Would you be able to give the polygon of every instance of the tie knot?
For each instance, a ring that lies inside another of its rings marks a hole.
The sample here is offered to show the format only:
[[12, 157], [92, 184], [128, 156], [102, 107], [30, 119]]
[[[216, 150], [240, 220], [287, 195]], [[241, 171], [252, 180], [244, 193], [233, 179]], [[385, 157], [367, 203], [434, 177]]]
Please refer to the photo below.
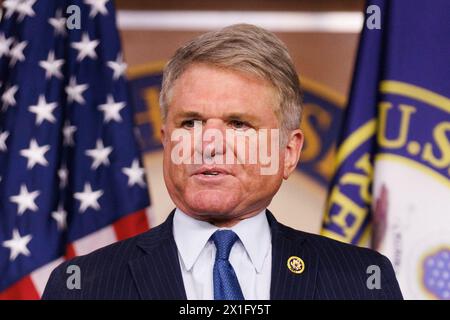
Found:
[[216, 255], [216, 259], [221, 259], [228, 260], [231, 250], [231, 249], [238, 238], [237, 234], [235, 233], [231, 230], [217, 230], [212, 236], [212, 240], [214, 241], [216, 248], [217, 252]]

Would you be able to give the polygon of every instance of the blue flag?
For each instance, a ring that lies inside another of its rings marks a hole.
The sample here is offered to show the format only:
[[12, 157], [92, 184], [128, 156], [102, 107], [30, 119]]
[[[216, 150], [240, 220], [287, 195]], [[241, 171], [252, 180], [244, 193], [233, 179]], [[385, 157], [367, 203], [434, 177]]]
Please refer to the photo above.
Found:
[[4, 0], [3, 15], [0, 26], [0, 270], [0, 299], [19, 298], [33, 299], [41, 296], [51, 270], [66, 258], [87, 253], [99, 247], [146, 230], [148, 226], [145, 209], [150, 205], [145, 177], [133, 131], [133, 116], [124, 75], [126, 65], [123, 60], [112, 1], [77, 0], [66, 1]]
[[425, 1], [396, 0], [392, 1], [368, 1], [366, 19], [361, 37], [350, 96], [336, 158], [336, 171], [331, 185], [323, 227], [322, 234], [349, 243], [370, 246], [388, 256], [393, 264], [405, 298], [417, 298], [450, 299], [450, 69], [450, 2], [445, 0]]

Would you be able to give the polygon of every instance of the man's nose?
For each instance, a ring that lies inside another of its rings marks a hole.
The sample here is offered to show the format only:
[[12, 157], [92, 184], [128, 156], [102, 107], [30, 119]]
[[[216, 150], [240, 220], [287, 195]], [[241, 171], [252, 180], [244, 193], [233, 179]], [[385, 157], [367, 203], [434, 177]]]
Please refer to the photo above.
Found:
[[[203, 123], [202, 131], [201, 140], [196, 142], [196, 146], [197, 152], [208, 155], [212, 157], [225, 154], [226, 150], [225, 131], [226, 127], [223, 121], [214, 119], [210, 119]], [[199, 149], [201, 145], [201, 150]]]

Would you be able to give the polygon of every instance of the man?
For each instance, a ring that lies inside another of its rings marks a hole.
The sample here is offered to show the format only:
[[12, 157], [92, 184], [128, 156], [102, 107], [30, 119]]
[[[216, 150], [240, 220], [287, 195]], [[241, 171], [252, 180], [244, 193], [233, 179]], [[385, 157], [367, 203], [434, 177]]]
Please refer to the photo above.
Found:
[[[389, 260], [376, 252], [337, 242], [323, 237], [294, 230], [277, 222], [273, 215], [266, 209], [282, 183], [296, 169], [303, 142], [303, 135], [299, 128], [302, 108], [300, 86], [295, 69], [285, 46], [271, 33], [252, 25], [235, 25], [196, 38], [178, 50], [165, 68], [160, 101], [163, 118], [162, 138], [164, 149], [164, 177], [167, 188], [176, 208], [163, 224], [145, 233], [64, 263], [53, 271], [44, 293], [45, 299], [401, 299], [402, 295]], [[69, 290], [66, 286], [67, 277], [66, 270], [69, 265], [77, 265], [81, 272], [81, 289]], [[375, 266], [378, 278], [372, 281], [367, 273], [368, 266]]]

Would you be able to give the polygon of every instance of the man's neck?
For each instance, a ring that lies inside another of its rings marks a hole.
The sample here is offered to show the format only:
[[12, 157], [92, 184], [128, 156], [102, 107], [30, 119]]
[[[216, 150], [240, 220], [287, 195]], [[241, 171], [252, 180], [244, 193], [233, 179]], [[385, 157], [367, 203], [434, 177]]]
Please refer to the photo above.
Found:
[[190, 216], [190, 217], [198, 220], [207, 222], [219, 228], [230, 228], [234, 226], [243, 220], [251, 218], [255, 216], [265, 209], [259, 209], [239, 216], [227, 218], [222, 216], [220, 217], [214, 216], [213, 214], [209, 215], [194, 214], [184, 211], [186, 215]]

